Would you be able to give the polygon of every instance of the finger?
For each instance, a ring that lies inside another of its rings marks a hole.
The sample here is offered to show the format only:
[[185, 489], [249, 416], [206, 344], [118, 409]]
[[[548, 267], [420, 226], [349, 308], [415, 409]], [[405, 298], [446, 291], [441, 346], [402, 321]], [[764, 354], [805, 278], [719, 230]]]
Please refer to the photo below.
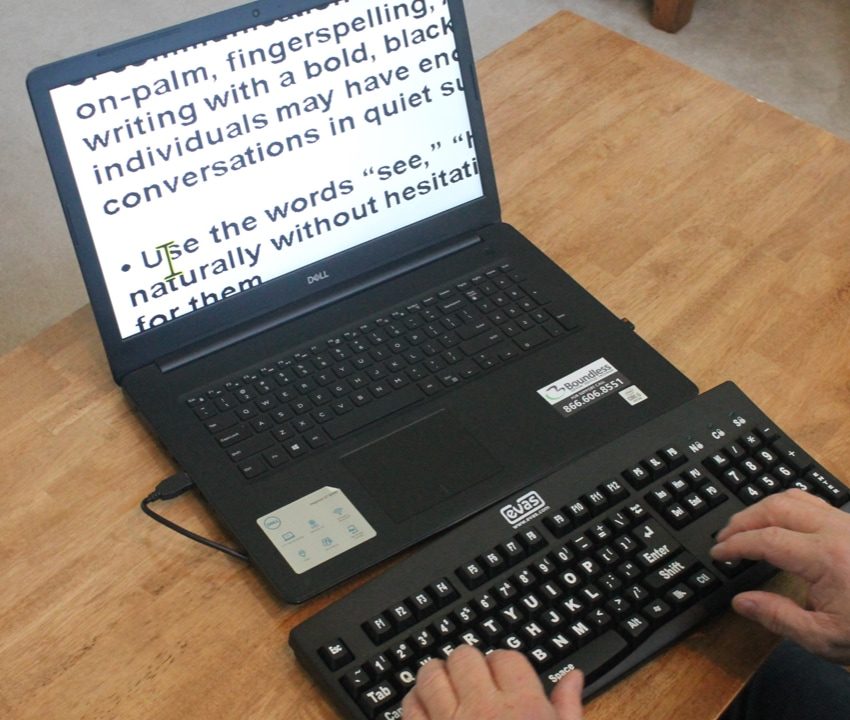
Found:
[[799, 532], [811, 533], [821, 528], [823, 524], [823, 513], [828, 507], [822, 500], [800, 490], [793, 489], [769, 497], [732, 516], [728, 524], [717, 535], [717, 540], [721, 542], [737, 533], [773, 526], [781, 527]]
[[551, 695], [551, 701], [556, 711], [558, 720], [581, 720], [583, 713], [581, 700], [584, 683], [584, 677], [580, 670], [573, 670], [557, 683]]
[[822, 575], [822, 551], [819, 551], [813, 536], [776, 527], [769, 527], [761, 529], [740, 532], [713, 546], [709, 551], [714, 560], [723, 561], [738, 559], [763, 560], [780, 569], [793, 573], [812, 583], [817, 581]]
[[542, 683], [528, 660], [520, 652], [505, 650], [497, 650], [487, 657], [488, 664], [496, 685], [501, 690], [507, 692], [526, 691], [539, 689], [542, 693]]
[[771, 632], [788, 638], [811, 652], [828, 659], [831, 646], [830, 637], [819, 613], [807, 611], [788, 598], [772, 593], [761, 591], [743, 592], [733, 598], [732, 606], [741, 615], [760, 624]]
[[496, 684], [484, 655], [479, 651], [470, 646], [462, 645], [451, 654], [446, 662], [448, 676], [460, 704], [467, 698], [474, 698], [493, 693], [496, 689]]
[[427, 717], [438, 719], [451, 717], [457, 708], [458, 700], [453, 686], [446, 671], [445, 664], [442, 660], [432, 660], [425, 664], [418, 673], [414, 689], [418, 701], [424, 710]]
[[734, 533], [770, 526], [778, 526], [801, 532], [815, 532], [822, 526], [823, 512], [829, 508], [820, 498], [797, 489], [792, 489], [775, 495], [772, 495], [734, 515], [726, 526], [718, 533], [717, 540], [722, 540]]
[[415, 687], [405, 697], [402, 703], [402, 714], [405, 720], [429, 720], [429, 717], [425, 709], [420, 702]]

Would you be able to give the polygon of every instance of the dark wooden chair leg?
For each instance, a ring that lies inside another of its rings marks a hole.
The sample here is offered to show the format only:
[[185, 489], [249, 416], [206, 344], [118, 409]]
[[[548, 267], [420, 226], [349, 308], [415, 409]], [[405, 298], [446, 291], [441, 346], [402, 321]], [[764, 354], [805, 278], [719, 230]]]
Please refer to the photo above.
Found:
[[691, 18], [695, 0], [654, 0], [652, 18], [651, 22], [656, 27], [670, 33], [675, 33], [687, 24]]

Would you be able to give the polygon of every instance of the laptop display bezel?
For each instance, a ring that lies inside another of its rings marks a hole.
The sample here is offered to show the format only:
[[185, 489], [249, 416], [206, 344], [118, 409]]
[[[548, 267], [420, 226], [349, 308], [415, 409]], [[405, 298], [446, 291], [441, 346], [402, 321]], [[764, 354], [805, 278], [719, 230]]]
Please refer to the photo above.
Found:
[[310, 265], [143, 333], [121, 338], [103, 275], [51, 98], [50, 90], [175, 50], [326, 4], [315, 0], [262, 0], [191, 21], [37, 68], [27, 77], [27, 85], [56, 186], [98, 326], [114, 378], [118, 383], [127, 374], [214, 336], [221, 336], [257, 319], [314, 300], [317, 291], [307, 280], [319, 270], [327, 272], [331, 279], [321, 287], [323, 297], [370, 272], [391, 267], [423, 251], [457, 237], [461, 238], [500, 220], [499, 202], [462, 0], [447, 0], [455, 31], [461, 75], [464, 84], [482, 186], [482, 197]]

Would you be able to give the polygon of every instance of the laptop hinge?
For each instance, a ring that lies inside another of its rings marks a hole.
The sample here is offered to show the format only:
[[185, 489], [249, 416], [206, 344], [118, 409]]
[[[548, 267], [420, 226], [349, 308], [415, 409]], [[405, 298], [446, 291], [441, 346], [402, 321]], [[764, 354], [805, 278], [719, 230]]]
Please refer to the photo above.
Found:
[[230, 346], [280, 325], [294, 320], [422, 267], [481, 242], [481, 236], [474, 235], [442, 247], [381, 272], [355, 282], [314, 302], [302, 305], [289, 311], [259, 320], [233, 333], [196, 345], [189, 349], [162, 358], [157, 363], [161, 372], [166, 373], [177, 369]]

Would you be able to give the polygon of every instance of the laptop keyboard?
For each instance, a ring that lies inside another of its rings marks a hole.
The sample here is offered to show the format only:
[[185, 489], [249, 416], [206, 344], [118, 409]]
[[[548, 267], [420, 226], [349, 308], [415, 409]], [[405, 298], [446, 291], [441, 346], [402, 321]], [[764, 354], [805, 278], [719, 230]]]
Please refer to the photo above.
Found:
[[767, 564], [743, 562], [714, 563], [708, 553], [715, 535], [733, 514], [771, 494], [795, 487], [816, 495], [835, 506], [847, 508], [850, 492], [787, 436], [730, 382], [644, 425], [531, 486], [501, 506], [483, 512], [294, 628], [289, 639], [298, 659], [347, 718], [400, 718], [400, 701], [414, 683], [417, 669], [433, 658], [445, 658], [463, 642], [485, 651], [507, 647], [525, 653], [548, 689], [575, 666], [586, 674], [587, 694], [594, 694], [691, 629], [709, 614], [725, 608], [733, 594], [765, 580], [774, 571]]
[[474, 378], [577, 329], [577, 324], [565, 309], [557, 307], [521, 272], [509, 264], [501, 264], [412, 300], [360, 324], [314, 342], [294, 352], [195, 393], [186, 401], [214, 439], [248, 480], [323, 448], [367, 425], [415, 403]]

